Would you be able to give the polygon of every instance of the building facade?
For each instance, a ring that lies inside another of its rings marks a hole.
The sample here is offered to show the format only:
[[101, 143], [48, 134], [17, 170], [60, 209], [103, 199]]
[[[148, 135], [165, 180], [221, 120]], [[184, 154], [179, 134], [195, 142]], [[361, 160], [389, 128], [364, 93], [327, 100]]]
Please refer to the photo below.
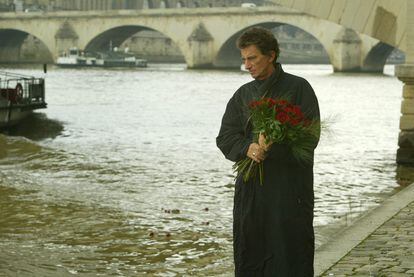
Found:
[[24, 11], [28, 12], [33, 11], [47, 11], [70, 10], [80, 10], [84, 11], [93, 10], [111, 10], [130, 9], [134, 10], [145, 9], [182, 8], [216, 7], [237, 7], [246, 2], [252, 3], [258, 6], [262, 5], [266, 2], [263, 0], [185, 0], [0, 0], [0, 11]]

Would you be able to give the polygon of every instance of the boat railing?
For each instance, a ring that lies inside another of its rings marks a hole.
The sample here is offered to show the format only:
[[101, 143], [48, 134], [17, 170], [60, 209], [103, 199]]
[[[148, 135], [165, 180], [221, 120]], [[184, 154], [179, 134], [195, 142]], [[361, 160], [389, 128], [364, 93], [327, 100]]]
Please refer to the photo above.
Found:
[[9, 72], [0, 72], [0, 96], [1, 100], [8, 102], [9, 106], [11, 104], [14, 106], [18, 105], [25, 106], [46, 106], [45, 97], [45, 83], [43, 78], [36, 78], [32, 76], [11, 73]]

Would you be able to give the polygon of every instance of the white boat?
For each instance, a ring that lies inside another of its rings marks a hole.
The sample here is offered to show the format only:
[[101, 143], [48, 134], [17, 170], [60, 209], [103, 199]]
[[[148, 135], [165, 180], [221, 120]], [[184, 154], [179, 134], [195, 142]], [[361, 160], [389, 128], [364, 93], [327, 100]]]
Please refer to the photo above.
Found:
[[57, 65], [64, 67], [83, 67], [87, 66], [106, 67], [147, 67], [147, 61], [144, 59], [138, 59], [132, 54], [124, 52], [118, 51], [96, 52], [84, 52], [76, 48], [72, 48], [68, 50], [68, 54], [65, 53], [57, 59]]
[[37, 78], [30, 76], [0, 71], [0, 128], [9, 127], [18, 123], [27, 116], [34, 110], [39, 109], [46, 108], [47, 104], [45, 101], [45, 83], [43, 78]]
[[97, 66], [97, 59], [95, 55], [92, 55], [88, 53], [85, 53], [76, 48], [72, 48], [67, 52], [69, 53], [65, 53], [57, 59], [57, 65], [64, 67], [69, 67], [88, 66]]
[[147, 67], [147, 60], [143, 59], [139, 59], [137, 57], [135, 61], [136, 67]]

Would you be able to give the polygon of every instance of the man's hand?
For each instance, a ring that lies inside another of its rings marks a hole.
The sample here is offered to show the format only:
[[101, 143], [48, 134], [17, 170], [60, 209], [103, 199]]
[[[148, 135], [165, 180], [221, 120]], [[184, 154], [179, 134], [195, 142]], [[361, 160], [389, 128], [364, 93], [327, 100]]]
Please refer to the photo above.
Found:
[[266, 136], [262, 133], [260, 133], [258, 143], [260, 147], [265, 151], [263, 152], [267, 152], [270, 148], [273, 142], [269, 141], [271, 142], [266, 143]]
[[262, 162], [265, 158], [265, 151], [261, 148], [259, 144], [255, 143], [251, 143], [247, 152], [247, 156], [258, 163]]

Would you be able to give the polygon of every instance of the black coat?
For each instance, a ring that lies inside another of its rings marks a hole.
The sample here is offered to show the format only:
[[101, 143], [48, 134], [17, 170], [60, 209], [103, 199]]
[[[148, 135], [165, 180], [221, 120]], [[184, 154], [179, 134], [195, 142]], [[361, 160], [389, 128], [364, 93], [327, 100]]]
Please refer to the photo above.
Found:
[[[236, 276], [275, 276], [279, 277], [292, 276], [313, 276], [314, 242], [313, 219], [314, 196], [313, 189], [313, 162], [306, 164], [298, 162], [292, 155], [288, 147], [280, 144], [273, 144], [264, 163], [264, 182], [261, 186], [257, 180], [245, 183], [241, 178], [236, 179], [233, 216], [234, 254]], [[246, 157], [247, 150], [252, 140], [251, 127], [248, 122], [249, 113], [247, 104], [251, 101], [259, 99], [267, 90], [267, 97], [278, 98], [287, 96], [293, 104], [299, 105], [307, 117], [313, 119], [319, 119], [319, 111], [317, 99], [311, 85], [304, 79], [284, 72], [278, 63], [274, 73], [265, 81], [254, 80], [240, 87], [229, 101], [223, 118], [221, 128], [216, 143], [227, 159], [235, 162]]]

